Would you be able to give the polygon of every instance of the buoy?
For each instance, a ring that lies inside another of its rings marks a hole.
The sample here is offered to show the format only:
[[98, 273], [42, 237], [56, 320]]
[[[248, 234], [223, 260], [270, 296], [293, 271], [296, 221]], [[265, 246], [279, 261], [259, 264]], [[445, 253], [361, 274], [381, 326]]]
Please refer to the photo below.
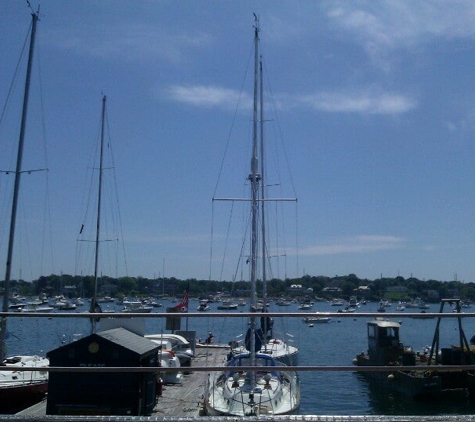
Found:
[[394, 381], [395, 377], [394, 374], [389, 374], [387, 378], [389, 381]]

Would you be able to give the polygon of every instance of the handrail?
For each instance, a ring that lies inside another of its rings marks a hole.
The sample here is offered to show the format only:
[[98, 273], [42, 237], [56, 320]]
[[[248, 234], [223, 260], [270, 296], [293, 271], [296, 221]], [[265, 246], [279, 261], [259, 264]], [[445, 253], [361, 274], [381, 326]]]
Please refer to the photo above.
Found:
[[[377, 366], [330, 366], [320, 365], [314, 366], [309, 365], [305, 366], [276, 366], [271, 368], [276, 370], [287, 371], [310, 372], [380, 372], [403, 371], [421, 371], [425, 372], [430, 371], [452, 371], [467, 370], [474, 371], [474, 365], [437, 365], [411, 366], [399, 365]], [[25, 367], [20, 368], [10, 367], [0, 367], [0, 371], [9, 371], [14, 372], [18, 371], [33, 372], [70, 372], [83, 373], [87, 372], [110, 373], [148, 373], [161, 372], [166, 373], [181, 372], [188, 367], [98, 367], [93, 366], [71, 367]], [[192, 366], [192, 372], [216, 372], [231, 368], [223, 366]], [[239, 370], [255, 372], [265, 370], [269, 370], [270, 366], [239, 366]]]
[[256, 317], [264, 316], [269, 317], [299, 317], [320, 316], [327, 317], [350, 318], [377, 317], [375, 318], [413, 318], [428, 319], [440, 317], [447, 318], [466, 318], [475, 317], [475, 312], [467, 313], [411, 313], [407, 312], [392, 313], [386, 312], [383, 314], [375, 312], [342, 313], [334, 312], [268, 312], [264, 313], [260, 312], [231, 312], [227, 313], [217, 312], [168, 313], [164, 312], [138, 313], [108, 312], [107, 313], [71, 312], [38, 313], [32, 312], [0, 312], [0, 317], [19, 317], [74, 318], [135, 318], [139, 317], [144, 318], [208, 318], [217, 317], [221, 318], [224, 316], [234, 318], [240, 318], [253, 316]]

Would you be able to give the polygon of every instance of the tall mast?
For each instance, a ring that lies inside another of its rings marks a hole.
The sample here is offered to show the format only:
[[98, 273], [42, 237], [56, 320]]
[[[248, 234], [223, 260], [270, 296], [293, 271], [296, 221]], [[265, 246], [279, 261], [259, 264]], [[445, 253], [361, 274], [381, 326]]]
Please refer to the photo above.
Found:
[[[255, 49], [254, 72], [254, 91], [253, 114], [253, 143], [251, 163], [251, 171], [249, 178], [251, 185], [251, 208], [252, 212], [251, 225], [251, 303], [251, 312], [255, 312], [256, 306], [257, 258], [257, 250], [258, 244], [257, 240], [258, 224], [258, 201], [260, 176], [258, 170], [258, 150], [257, 139], [258, 97], [258, 54], [259, 32], [259, 22], [257, 16], [255, 16], [255, 35], [254, 39]], [[250, 317], [250, 343], [251, 365], [255, 365], [255, 355], [256, 341], [255, 337], [256, 325], [256, 317]], [[255, 383], [255, 374], [251, 371], [251, 386], [254, 387]]]
[[[32, 24], [27, 68], [24, 93], [20, 132], [19, 139], [15, 174], [13, 198], [12, 203], [10, 226], [9, 238], [7, 254], [6, 269], [4, 285], [3, 312], [8, 312], [9, 302], [11, 273], [15, 231], [20, 182], [22, 170], [22, 161], [27, 115], [31, 74], [33, 60], [36, 29], [38, 19], [38, 13], [32, 13]], [[5, 344], [7, 323], [6, 317], [1, 317], [0, 324], [0, 364], [6, 356]]]
[[[102, 191], [103, 161], [104, 137], [105, 119], [106, 101], [106, 97], [104, 94], [102, 101], [101, 133], [100, 146], [99, 180], [98, 195], [97, 217], [96, 224], [95, 254], [94, 281], [94, 291], [93, 300], [91, 301], [91, 305], [90, 312], [93, 313], [96, 311], [97, 297], [98, 275], [99, 252], [100, 236], [101, 210]], [[96, 332], [95, 331], [96, 325], [96, 319], [92, 317], [92, 333]]]
[[[260, 88], [260, 143], [261, 177], [261, 234], [262, 272], [263, 294], [263, 310], [266, 310], [267, 297], [266, 282], [267, 284], [266, 271], [266, 243], [265, 208], [265, 184], [264, 179], [265, 175], [264, 168], [264, 113], [263, 90], [262, 56], [259, 62]], [[265, 323], [263, 328], [264, 332], [264, 339], [268, 329], [266, 322], [268, 320], [264, 319]]]

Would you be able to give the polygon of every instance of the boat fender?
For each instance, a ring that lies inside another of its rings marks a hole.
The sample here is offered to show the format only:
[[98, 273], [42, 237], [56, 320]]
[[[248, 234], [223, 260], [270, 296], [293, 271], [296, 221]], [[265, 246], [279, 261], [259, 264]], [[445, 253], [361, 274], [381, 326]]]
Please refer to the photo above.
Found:
[[162, 396], [163, 388], [163, 379], [159, 377], [157, 377], [156, 384], [156, 395], [160, 397]]

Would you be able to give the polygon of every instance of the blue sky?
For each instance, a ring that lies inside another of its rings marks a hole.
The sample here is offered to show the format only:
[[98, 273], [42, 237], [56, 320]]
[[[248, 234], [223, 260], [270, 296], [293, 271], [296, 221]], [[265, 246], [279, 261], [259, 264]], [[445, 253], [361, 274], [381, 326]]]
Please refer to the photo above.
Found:
[[[285, 245], [274, 246], [273, 253], [282, 257], [274, 276], [355, 274], [362, 278], [401, 276], [426, 279], [475, 281], [475, 78], [475, 4], [471, 1], [164, 1], [75, 1], [43, 0], [41, 9], [23, 169], [47, 167], [50, 237], [45, 243], [41, 217], [45, 195], [39, 187], [45, 177], [37, 172], [22, 178], [22, 218], [34, 228], [19, 223], [12, 278], [34, 279], [43, 273], [78, 273], [76, 249], [83, 205], [84, 180], [99, 126], [102, 93], [108, 95], [107, 116], [113, 151], [127, 267], [116, 267], [117, 275], [204, 278], [231, 279], [240, 245], [239, 229], [231, 236], [226, 249], [226, 268], [221, 276], [219, 251], [223, 249], [230, 206], [211, 202], [213, 196], [242, 196], [249, 167], [249, 153], [252, 87], [253, 12], [260, 16], [260, 36], [267, 83], [265, 138], [285, 146], [280, 156], [284, 168], [279, 195], [298, 197], [298, 204], [285, 204], [284, 217], [290, 222]], [[0, 2], [0, 97], [4, 103], [30, 23], [30, 11], [24, 1]], [[0, 169], [12, 169], [17, 143], [24, 65], [0, 130]], [[1, 218], [0, 253], [5, 256], [11, 176], [0, 175]], [[211, 226], [216, 246], [211, 247]], [[223, 171], [215, 192], [222, 161]], [[29, 0], [35, 11], [39, 3]]]

